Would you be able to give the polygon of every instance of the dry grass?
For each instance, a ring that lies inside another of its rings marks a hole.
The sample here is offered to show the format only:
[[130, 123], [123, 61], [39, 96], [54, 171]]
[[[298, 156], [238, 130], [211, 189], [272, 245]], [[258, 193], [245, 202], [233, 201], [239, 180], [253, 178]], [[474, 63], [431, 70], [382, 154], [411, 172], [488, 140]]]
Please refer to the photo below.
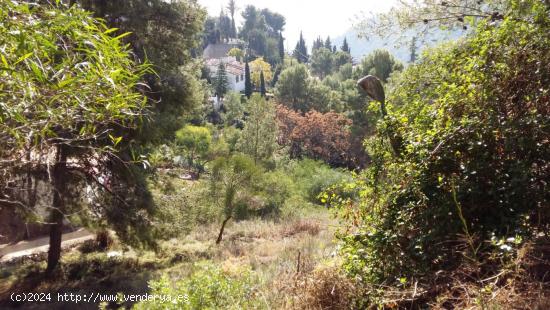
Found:
[[280, 306], [283, 309], [354, 309], [356, 305], [355, 302], [360, 287], [351, 279], [345, 276], [338, 264], [333, 263], [328, 265], [323, 264], [319, 265], [311, 270], [304, 270], [298, 273], [288, 274], [281, 274], [275, 282], [275, 286], [281, 295], [283, 302]]
[[[444, 271], [418, 281], [412, 281], [404, 287], [390, 286], [364, 286], [365, 294], [380, 307], [388, 309], [496, 309], [509, 310], [516, 309], [543, 310], [550, 309], [550, 239], [547, 237], [527, 243], [519, 249], [515, 260], [499, 268], [496, 264], [492, 266], [482, 266], [477, 263], [462, 263], [456, 270]], [[482, 269], [493, 270], [489, 273], [481, 273]]]

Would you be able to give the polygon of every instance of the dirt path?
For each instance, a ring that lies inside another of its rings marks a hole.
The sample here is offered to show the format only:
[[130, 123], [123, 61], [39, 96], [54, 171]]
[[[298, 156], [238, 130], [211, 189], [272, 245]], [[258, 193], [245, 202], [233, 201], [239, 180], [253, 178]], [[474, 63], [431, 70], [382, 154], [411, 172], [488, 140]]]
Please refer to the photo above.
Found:
[[[47, 252], [49, 247], [49, 238], [46, 237], [41, 238], [29, 241], [22, 241], [14, 245], [11, 245], [0, 249], [0, 262], [6, 262], [16, 258], [34, 254]], [[94, 238], [94, 235], [85, 229], [81, 229], [68, 233], [62, 235], [62, 247], [65, 248]]]

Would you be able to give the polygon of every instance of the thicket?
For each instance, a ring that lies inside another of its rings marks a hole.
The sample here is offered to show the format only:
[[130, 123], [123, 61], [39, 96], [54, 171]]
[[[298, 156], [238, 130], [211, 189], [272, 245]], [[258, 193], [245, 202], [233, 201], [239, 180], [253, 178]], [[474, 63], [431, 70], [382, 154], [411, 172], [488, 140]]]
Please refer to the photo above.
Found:
[[[486, 278], [493, 276], [499, 268], [516, 257], [519, 244], [547, 235], [550, 219], [548, 180], [549, 176], [550, 78], [550, 22], [548, 5], [540, 1], [510, 1], [510, 11], [502, 21], [480, 21], [474, 32], [466, 39], [431, 50], [393, 82], [388, 97], [390, 117], [378, 122], [375, 136], [369, 139], [366, 146], [373, 163], [353, 181], [340, 189], [348, 193], [348, 197], [338, 196], [330, 199], [347, 228], [339, 233], [347, 272], [373, 283], [401, 285], [419, 280], [424, 281], [439, 271], [451, 270], [462, 264], [475, 262], [471, 277]], [[396, 133], [404, 139], [402, 154], [393, 154], [386, 137], [388, 133]]]

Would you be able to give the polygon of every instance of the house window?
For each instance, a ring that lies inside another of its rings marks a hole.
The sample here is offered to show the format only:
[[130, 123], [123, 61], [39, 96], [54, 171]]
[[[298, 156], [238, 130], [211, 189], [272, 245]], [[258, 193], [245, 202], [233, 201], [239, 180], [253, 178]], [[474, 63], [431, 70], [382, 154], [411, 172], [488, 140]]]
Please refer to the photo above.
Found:
[[244, 76], [245, 75], [241, 74], [241, 80], [244, 80]]
[[237, 74], [236, 79], [237, 84], [239, 81], [239, 77]]

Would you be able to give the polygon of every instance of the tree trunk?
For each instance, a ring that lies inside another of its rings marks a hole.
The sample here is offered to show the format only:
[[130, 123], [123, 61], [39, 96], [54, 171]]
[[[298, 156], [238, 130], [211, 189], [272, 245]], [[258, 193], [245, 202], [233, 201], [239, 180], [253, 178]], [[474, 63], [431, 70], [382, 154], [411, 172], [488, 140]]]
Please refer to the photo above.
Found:
[[47, 267], [46, 271], [47, 275], [51, 275], [53, 271], [57, 268], [60, 259], [61, 251], [62, 233], [64, 213], [64, 200], [63, 193], [65, 192], [66, 178], [66, 153], [63, 147], [58, 147], [57, 154], [56, 163], [53, 168], [53, 175], [52, 173], [54, 189], [51, 215], [50, 222], [51, 222], [50, 231], [50, 235]]
[[230, 216], [223, 221], [217, 240], [216, 243], [217, 244], [221, 243], [223, 236], [224, 230], [227, 223], [232, 217]]

